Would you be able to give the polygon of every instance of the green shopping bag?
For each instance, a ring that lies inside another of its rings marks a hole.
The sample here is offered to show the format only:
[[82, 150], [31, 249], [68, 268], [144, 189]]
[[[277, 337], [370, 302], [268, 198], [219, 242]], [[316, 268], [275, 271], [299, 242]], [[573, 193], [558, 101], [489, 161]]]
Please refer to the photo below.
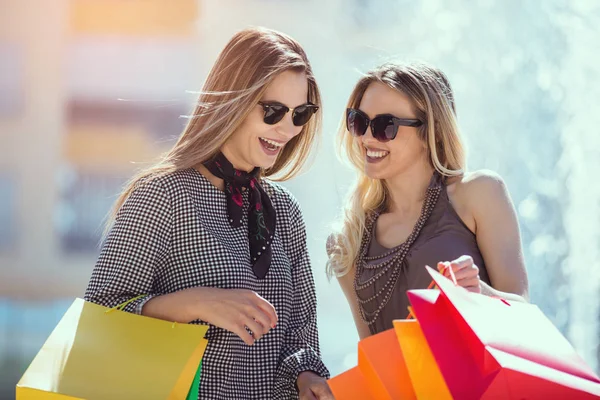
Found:
[[202, 361], [200, 361], [200, 363], [196, 373], [189, 392], [187, 398], [187, 400], [198, 400], [198, 396], [200, 384], [200, 380], [202, 365]]

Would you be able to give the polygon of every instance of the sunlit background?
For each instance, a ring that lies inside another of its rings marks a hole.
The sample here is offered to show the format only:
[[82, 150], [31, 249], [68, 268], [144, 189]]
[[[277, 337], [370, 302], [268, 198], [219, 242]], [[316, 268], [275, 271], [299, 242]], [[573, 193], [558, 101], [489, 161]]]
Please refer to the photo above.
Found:
[[469, 169], [489, 168], [500, 173], [507, 183], [520, 219], [532, 299], [575, 346], [588, 363], [598, 372], [600, 324], [600, 186], [597, 181], [600, 166], [600, 34], [600, 1], [441, 0], [85, 0], [0, 0], [0, 398], [13, 398], [16, 382], [74, 298], [82, 296], [99, 250], [98, 243], [104, 217], [124, 181], [169, 146], [181, 131], [195, 95], [219, 51], [235, 31], [253, 24], [285, 31], [301, 42], [309, 55], [323, 94], [324, 130], [320, 148], [310, 171], [286, 184], [301, 203], [309, 232], [309, 244], [318, 293], [321, 344], [324, 360], [334, 375], [356, 364], [357, 335], [344, 297], [336, 282], [325, 278], [325, 241], [353, 174], [335, 158], [333, 139], [350, 91], [360, 72], [386, 60], [423, 60], [439, 66], [448, 74], [456, 93], [460, 125], [469, 146]]

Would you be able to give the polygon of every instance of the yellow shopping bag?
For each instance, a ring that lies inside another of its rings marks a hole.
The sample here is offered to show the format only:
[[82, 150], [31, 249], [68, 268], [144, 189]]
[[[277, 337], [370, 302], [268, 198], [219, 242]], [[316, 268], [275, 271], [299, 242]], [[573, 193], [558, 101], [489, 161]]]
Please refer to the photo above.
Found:
[[177, 324], [107, 308], [77, 298], [67, 311], [30, 365], [16, 387], [16, 400], [61, 399], [110, 400], [123, 399], [186, 399], [207, 344], [205, 337], [208, 326]]

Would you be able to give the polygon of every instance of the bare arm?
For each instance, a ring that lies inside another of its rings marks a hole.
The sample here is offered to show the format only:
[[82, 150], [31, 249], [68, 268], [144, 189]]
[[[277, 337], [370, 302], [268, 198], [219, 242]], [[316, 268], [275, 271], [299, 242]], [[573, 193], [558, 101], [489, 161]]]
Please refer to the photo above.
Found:
[[140, 313], [145, 316], [181, 323], [188, 323], [201, 318], [197, 311], [191, 305], [195, 303], [202, 303], [197, 298], [201, 288], [187, 289], [181, 291], [154, 297], [147, 301], [143, 306]]
[[528, 301], [528, 279], [524, 261], [519, 227], [515, 209], [507, 189], [501, 177], [493, 173], [484, 171], [473, 174], [465, 184], [464, 193], [469, 208], [475, 221], [477, 243], [483, 257], [492, 286], [481, 282], [481, 292], [486, 295], [502, 297], [509, 300], [522, 301]]

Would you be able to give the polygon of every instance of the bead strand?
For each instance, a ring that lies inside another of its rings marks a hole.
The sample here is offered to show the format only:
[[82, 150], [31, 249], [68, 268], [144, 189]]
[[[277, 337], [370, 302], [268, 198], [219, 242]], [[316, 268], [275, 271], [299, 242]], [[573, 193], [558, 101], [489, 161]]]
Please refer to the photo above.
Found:
[[[356, 264], [357, 268], [354, 283], [355, 296], [359, 304], [359, 309], [362, 320], [369, 325], [373, 325], [381, 312], [391, 298], [400, 277], [403, 263], [412, 245], [419, 235], [422, 229], [429, 218], [437, 202], [443, 186], [438, 184], [429, 186], [426, 192], [426, 197], [418, 220], [406, 241], [383, 254], [378, 256], [367, 256], [368, 246], [372, 237], [372, 230], [379, 213], [374, 213], [366, 225]], [[363, 290], [372, 286], [384, 276], [391, 268], [392, 270], [384, 286], [373, 295], [365, 299], [360, 297], [358, 293]], [[379, 300], [379, 305], [374, 312], [369, 312], [362, 306], [375, 300]], [[360, 278], [364, 270], [376, 270], [380, 270], [370, 278], [361, 282]], [[393, 257], [378, 263], [370, 263], [366, 262], [384, 259], [389, 256]]]

